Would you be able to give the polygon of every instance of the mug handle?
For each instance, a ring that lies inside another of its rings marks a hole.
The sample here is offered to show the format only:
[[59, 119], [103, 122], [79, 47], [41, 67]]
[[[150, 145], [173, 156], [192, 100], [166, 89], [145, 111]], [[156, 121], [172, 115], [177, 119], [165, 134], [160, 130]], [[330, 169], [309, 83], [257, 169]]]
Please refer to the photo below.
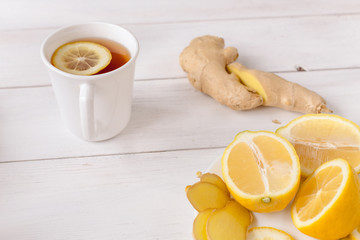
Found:
[[84, 83], [80, 85], [79, 103], [80, 113], [80, 120], [82, 132], [84, 139], [90, 141], [94, 137], [95, 133], [94, 109], [94, 89], [92, 85], [87, 83]]

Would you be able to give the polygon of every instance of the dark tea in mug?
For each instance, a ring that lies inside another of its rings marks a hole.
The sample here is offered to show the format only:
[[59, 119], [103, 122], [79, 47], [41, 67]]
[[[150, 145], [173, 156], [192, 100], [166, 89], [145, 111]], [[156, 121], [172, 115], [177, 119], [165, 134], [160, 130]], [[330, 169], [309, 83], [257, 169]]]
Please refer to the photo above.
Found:
[[130, 59], [131, 57], [129, 52], [124, 46], [117, 42], [108, 39], [98, 38], [86, 38], [82, 39], [75, 40], [77, 41], [85, 41], [97, 43], [107, 48], [108, 48], [111, 53], [112, 57], [111, 61], [108, 66], [104, 68], [104, 69], [94, 75], [99, 74], [106, 73], [114, 70], [122, 66], [127, 63]]

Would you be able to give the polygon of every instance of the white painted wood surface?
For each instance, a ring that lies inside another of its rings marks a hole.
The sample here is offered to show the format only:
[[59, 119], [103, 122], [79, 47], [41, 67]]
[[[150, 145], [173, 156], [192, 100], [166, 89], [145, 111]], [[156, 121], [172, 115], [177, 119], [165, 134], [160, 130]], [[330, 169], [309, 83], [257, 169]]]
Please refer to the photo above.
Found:
[[135, 24], [144, 23], [148, 24], [157, 23], [180, 22], [207, 21], [207, 20], [257, 18], [271, 18], [316, 15], [338, 15], [345, 14], [349, 15], [359, 13], [360, 2], [354, 0], [347, 0], [340, 2], [337, 0], [319, 0], [315, 1], [309, 0], [296, 1], [280, 0], [274, 1], [270, 3], [264, 0], [245, 1], [231, 0], [186, 0], [176, 1], [156, 0], [148, 1], [140, 0], [124, 1], [126, 0], [80, 1], [67, 0], [55, 1], [33, 0], [32, 1], [22, 0], [7, 1], [1, 1], [0, 14], [1, 25], [0, 29], [9, 30], [16, 29], [54, 27], [81, 21], [103, 21], [121, 24]]
[[[224, 37], [228, 46], [239, 48], [239, 61], [250, 67], [278, 73], [286, 79], [297, 82], [321, 94], [336, 113], [359, 123], [360, 79], [360, 2], [356, 0], [342, 1], [333, 0], [273, 1], [200, 0], [164, 1], [158, 0], [108, 1], [82, 0], [76, 1], [10, 0], [0, 2], [0, 226], [0, 240], [97, 239], [147, 239], [191, 239], [193, 211], [185, 198], [184, 187], [195, 180], [196, 171], [206, 169], [221, 153], [237, 132], [244, 130], [274, 130], [280, 126], [271, 121], [276, 119], [284, 124], [299, 114], [272, 108], [262, 108], [238, 113], [223, 106], [192, 88], [178, 64], [178, 55], [191, 39], [201, 34], [212, 34]], [[97, 143], [84, 142], [74, 137], [63, 128], [48, 76], [40, 60], [39, 49], [44, 38], [58, 27], [69, 23], [105, 21], [123, 25], [137, 36], [141, 48], [137, 66], [132, 118], [126, 130], [112, 140]], [[296, 72], [295, 65], [301, 65], [311, 72]]]
[[[0, 103], [7, 103], [0, 111], [1, 126], [0, 130], [7, 138], [0, 138], [0, 144], [3, 148], [0, 155], [0, 162], [79, 156], [91, 156], [156, 151], [167, 151], [185, 149], [197, 149], [227, 146], [238, 131], [245, 130], [275, 130], [280, 126], [272, 122], [275, 118], [284, 124], [299, 114], [272, 108], [261, 108], [250, 111], [236, 112], [216, 102], [211, 98], [197, 91], [189, 84], [187, 78], [175, 79], [140, 81], [136, 81], [134, 88], [134, 97], [132, 117], [128, 126], [122, 133], [113, 139], [97, 143], [88, 143], [74, 137], [62, 128], [59, 114], [51, 87], [40, 87], [8, 89], [0, 89]], [[358, 91], [360, 87], [359, 75], [360, 69], [354, 70], [342, 70], [310, 72], [284, 73], [280, 75], [290, 80], [295, 81], [317, 92], [328, 99], [328, 105], [338, 113], [356, 122], [360, 122], [360, 116], [357, 110], [360, 99]], [[26, 133], [22, 138], [20, 133]]]
[[[223, 37], [226, 41], [226, 45], [238, 48], [240, 61], [249, 67], [274, 72], [295, 71], [295, 65], [301, 65], [310, 70], [347, 69], [360, 68], [360, 62], [358, 56], [360, 49], [360, 30], [358, 26], [360, 19], [360, 13], [357, 15], [313, 16], [285, 18], [226, 20], [186, 22], [157, 24], [125, 24], [124, 26], [134, 33], [139, 40], [141, 49], [139, 55], [135, 77], [141, 80], [186, 77], [178, 63], [178, 57], [183, 48], [188, 45], [191, 39], [200, 35], [210, 34]], [[49, 85], [50, 83], [40, 58], [39, 50], [42, 42], [46, 36], [56, 29], [54, 28], [6, 31], [1, 32], [1, 40], [0, 51], [2, 55], [0, 62], [0, 87], [15, 87]], [[21, 63], [24, 69], [20, 71], [8, 71], [13, 67]]]
[[191, 206], [187, 201], [184, 192], [185, 186], [196, 181], [195, 174], [199, 169], [204, 169], [216, 157], [221, 154], [221, 150], [194, 150], [139, 154], [127, 154], [118, 156], [75, 158], [2, 164], [0, 168], [0, 187], [1, 191], [0, 204], [0, 239], [20, 239], [24, 240], [43, 239], [61, 240], [66, 239], [89, 239], [93, 240], [110, 239], [191, 239], [191, 229], [193, 217], [193, 211]]

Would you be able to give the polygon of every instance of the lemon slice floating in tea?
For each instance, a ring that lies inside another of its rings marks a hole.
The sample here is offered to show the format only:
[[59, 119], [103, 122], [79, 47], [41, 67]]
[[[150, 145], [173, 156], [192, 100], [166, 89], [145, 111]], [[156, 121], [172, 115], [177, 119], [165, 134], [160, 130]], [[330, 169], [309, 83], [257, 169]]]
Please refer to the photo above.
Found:
[[67, 43], [59, 47], [54, 53], [52, 57], [51, 62], [55, 67], [65, 72], [77, 75], [92, 75], [97, 73], [106, 67], [110, 62], [112, 58], [111, 52], [105, 47], [99, 44], [93, 42], [80, 41], [76, 42]]

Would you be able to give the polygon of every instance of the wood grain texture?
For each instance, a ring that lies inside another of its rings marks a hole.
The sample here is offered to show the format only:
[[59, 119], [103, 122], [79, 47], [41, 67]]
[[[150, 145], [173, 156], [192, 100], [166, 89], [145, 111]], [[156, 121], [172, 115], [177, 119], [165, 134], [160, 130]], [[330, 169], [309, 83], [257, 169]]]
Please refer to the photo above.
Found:
[[[295, 65], [301, 65], [310, 70], [318, 69], [359, 68], [358, 54], [360, 50], [360, 31], [358, 27], [360, 20], [360, 15], [353, 15], [349, 16], [334, 16], [270, 19], [256, 19], [234, 20], [204, 22], [124, 25], [136, 35], [140, 43], [140, 50], [135, 75], [135, 79], [153, 79], [186, 77], [179, 65], [178, 58], [183, 48], [188, 45], [191, 39], [201, 35], [211, 34], [223, 37], [226, 41], [226, 45], [238, 48], [239, 52], [239, 61], [251, 68], [255, 68], [266, 71], [278, 72], [285, 71], [295, 71]], [[46, 85], [51, 83], [39, 55], [42, 40], [55, 29], [34, 30], [28, 30], [1, 32], [0, 49], [2, 56], [0, 60], [0, 88], [11, 87]]]
[[77, 240], [83, 239], [96, 240], [141, 239], [147, 240], [162, 239], [182, 240], [191, 238], [192, 221], [194, 217], [192, 207], [187, 201], [184, 187], [197, 181], [196, 172], [200, 170], [206, 170], [210, 163], [223, 154], [221, 149], [217, 150], [183, 151], [163, 153], [135, 154], [120, 156], [64, 159], [56, 160], [6, 164], [1, 164], [0, 171], [0, 187], [1, 191], [0, 204], [0, 239], [35, 240], [43, 239], [62, 240], [66, 239]]
[[[60, 117], [51, 87], [35, 88], [7, 89], [0, 90], [0, 162], [39, 159], [116, 154], [127, 153], [220, 147], [226, 146], [240, 130], [275, 130], [281, 125], [273, 123], [274, 119], [284, 124], [300, 114], [285, 111], [280, 109], [263, 107], [249, 111], [234, 111], [218, 103], [211, 98], [197, 91], [189, 84], [187, 79], [137, 81], [135, 85], [132, 117], [129, 124], [121, 134], [110, 140], [97, 143], [88, 143], [74, 137], [62, 127]], [[295, 81], [317, 92], [327, 100], [329, 106], [337, 113], [360, 124], [360, 118], [356, 103], [360, 101], [360, 96], [358, 92], [360, 85], [358, 78], [360, 70], [339, 70], [331, 71], [284, 73], [280, 75], [291, 81]]]
[[172, 1], [157, 0], [147, 1], [140, 0], [124, 1], [111, 0], [95, 1], [74, 1], [70, 0], [54, 1], [32, 0], [33, 1], [19, 0], [2, 2], [0, 6], [0, 30], [32, 28], [56, 27], [77, 22], [102, 21], [121, 24], [156, 23], [187, 21], [194, 21], [214, 19], [236, 19], [251, 18], [301, 16], [302, 15], [345, 14], [360, 13], [360, 3], [356, 0], [352, 0], [342, 1], [340, 5], [338, 0], [319, 0], [313, 1], [309, 0], [297, 1], [278, 0], [270, 2], [265, 0], [248, 1], [226, 0], [202, 0], [194, 1], [190, 0]]

